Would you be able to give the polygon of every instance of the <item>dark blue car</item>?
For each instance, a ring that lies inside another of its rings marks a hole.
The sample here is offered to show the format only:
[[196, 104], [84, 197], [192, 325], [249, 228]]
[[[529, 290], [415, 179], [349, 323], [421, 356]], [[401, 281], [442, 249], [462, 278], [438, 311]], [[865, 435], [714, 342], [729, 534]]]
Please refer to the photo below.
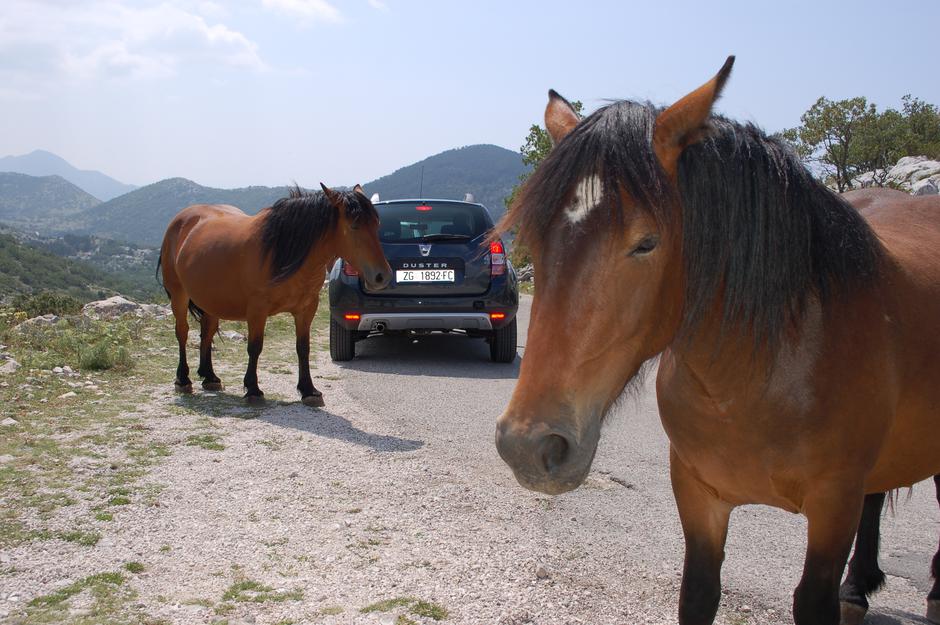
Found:
[[395, 278], [387, 288], [374, 292], [367, 290], [354, 266], [340, 259], [331, 269], [329, 285], [330, 313], [330, 352], [333, 360], [344, 361], [354, 358], [356, 342], [378, 334], [422, 335], [432, 332], [452, 332], [489, 341], [492, 360], [507, 363], [515, 360], [517, 348], [516, 314], [518, 306], [518, 286], [515, 273], [501, 241], [486, 243], [486, 236], [494, 224], [488, 211], [482, 204], [449, 200], [394, 200], [374, 203], [380, 217], [380, 239]]

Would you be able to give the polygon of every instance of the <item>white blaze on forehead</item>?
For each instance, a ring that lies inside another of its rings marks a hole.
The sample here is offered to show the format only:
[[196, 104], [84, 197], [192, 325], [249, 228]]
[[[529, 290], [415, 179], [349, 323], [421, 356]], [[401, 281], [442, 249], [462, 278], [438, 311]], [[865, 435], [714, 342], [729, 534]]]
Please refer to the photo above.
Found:
[[598, 175], [594, 174], [591, 176], [581, 179], [576, 186], [572, 204], [564, 210], [571, 224], [576, 224], [583, 220], [600, 202], [603, 195], [603, 184]]

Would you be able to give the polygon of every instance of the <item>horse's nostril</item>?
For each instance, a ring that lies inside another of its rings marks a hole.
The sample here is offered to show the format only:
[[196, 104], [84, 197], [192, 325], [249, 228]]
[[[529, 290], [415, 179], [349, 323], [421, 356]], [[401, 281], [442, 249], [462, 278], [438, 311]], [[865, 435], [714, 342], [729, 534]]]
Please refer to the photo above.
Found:
[[376, 283], [380, 283], [384, 282], [384, 275], [381, 273], [380, 273], [376, 275], [375, 281]]
[[544, 467], [549, 474], [554, 474], [565, 462], [567, 458], [569, 449], [569, 444], [565, 438], [556, 434], [552, 434], [543, 439], [541, 447], [541, 457]]

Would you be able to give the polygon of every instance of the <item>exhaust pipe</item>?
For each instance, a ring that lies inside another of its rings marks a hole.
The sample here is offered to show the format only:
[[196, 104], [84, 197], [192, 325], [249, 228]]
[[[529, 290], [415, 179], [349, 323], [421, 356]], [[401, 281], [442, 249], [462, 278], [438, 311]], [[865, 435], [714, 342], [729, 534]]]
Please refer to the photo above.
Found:
[[384, 332], [386, 329], [386, 323], [381, 321], [378, 321], [373, 324], [372, 330], [379, 332]]

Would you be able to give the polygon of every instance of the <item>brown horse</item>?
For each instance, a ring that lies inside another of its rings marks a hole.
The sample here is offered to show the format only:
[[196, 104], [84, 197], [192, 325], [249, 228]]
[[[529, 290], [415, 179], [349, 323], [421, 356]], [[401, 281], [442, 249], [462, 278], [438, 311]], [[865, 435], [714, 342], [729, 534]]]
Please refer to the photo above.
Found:
[[[839, 196], [814, 179], [785, 144], [753, 127], [711, 115], [711, 108], [729, 75], [733, 56], [713, 79], [666, 109], [632, 102], [614, 102], [582, 120], [563, 98], [551, 91], [544, 122], [556, 145], [527, 183], [500, 228], [515, 226], [531, 251], [539, 286], [533, 302], [526, 352], [512, 400], [497, 426], [497, 448], [523, 486], [551, 494], [576, 489], [590, 470], [605, 414], [646, 362], [659, 355], [657, 393], [661, 420], [670, 441], [671, 478], [687, 548], [678, 611], [682, 625], [713, 623], [720, 597], [720, 572], [730, 512], [739, 504], [762, 503], [805, 515], [809, 524], [803, 576], [793, 596], [794, 621], [799, 625], [840, 623], [839, 583], [866, 498], [940, 474], [940, 200], [875, 189]], [[940, 618], [940, 586], [928, 599], [930, 619]], [[858, 605], [844, 604], [846, 622], [864, 613]]]
[[257, 362], [262, 349], [266, 318], [285, 311], [294, 315], [299, 372], [298, 389], [305, 405], [323, 406], [322, 393], [313, 386], [309, 366], [309, 334], [327, 268], [339, 256], [359, 267], [369, 290], [386, 287], [392, 273], [379, 244], [377, 211], [358, 185], [350, 192], [334, 191], [321, 184], [323, 192], [309, 193], [295, 187], [288, 196], [252, 217], [228, 205], [194, 205], [180, 211], [171, 221], [166, 232], [158, 263], [176, 322], [179, 357], [175, 386], [180, 393], [193, 391], [186, 356], [188, 327], [187, 311], [191, 311], [201, 324], [199, 372], [206, 390], [220, 390], [223, 384], [213, 371], [210, 348], [221, 319], [248, 321], [248, 368], [243, 380], [248, 402], [264, 399], [257, 380]]

